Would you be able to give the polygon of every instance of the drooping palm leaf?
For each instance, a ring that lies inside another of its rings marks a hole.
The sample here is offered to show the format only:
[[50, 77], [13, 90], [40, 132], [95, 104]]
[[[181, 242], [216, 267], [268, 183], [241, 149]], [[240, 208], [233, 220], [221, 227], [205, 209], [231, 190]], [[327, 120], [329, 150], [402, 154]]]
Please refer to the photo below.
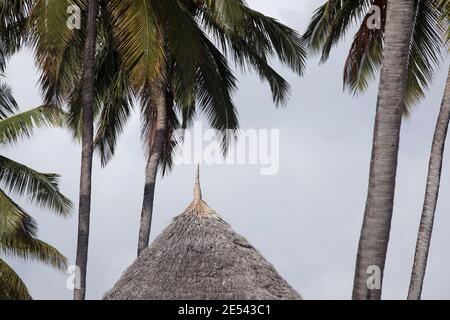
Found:
[[244, 7], [245, 27], [243, 33], [239, 30], [222, 28], [214, 15], [204, 8], [200, 10], [199, 16], [203, 25], [208, 31], [212, 33], [224, 52], [234, 60], [242, 70], [254, 70], [260, 75], [261, 79], [268, 82], [272, 91], [274, 102], [278, 105], [285, 103], [289, 94], [289, 85], [269, 64], [269, 59], [276, 54], [280, 61], [296, 72], [301, 75], [304, 71], [306, 54], [303, 42], [299, 34], [294, 30], [278, 22], [274, 19], [266, 16], [247, 7]]
[[130, 117], [132, 109], [132, 99], [127, 79], [123, 73], [119, 71], [116, 78], [116, 82], [110, 86], [111, 90], [107, 90], [103, 99], [102, 100], [102, 107], [97, 124], [96, 137], [94, 142], [97, 150], [99, 151], [101, 158], [102, 165], [106, 165], [115, 153], [115, 149], [119, 135], [121, 134], [129, 117]]
[[147, 0], [113, 0], [108, 2], [107, 7], [113, 20], [114, 30], [117, 41], [117, 49], [120, 54], [123, 63], [126, 67], [129, 74], [130, 80], [136, 91], [144, 90], [149, 84], [158, 72], [159, 65], [162, 63], [164, 54], [161, 42], [158, 38], [158, 31], [154, 8], [151, 1]]
[[270, 42], [273, 51], [280, 61], [294, 71], [299, 75], [303, 75], [306, 61], [306, 51], [304, 47], [304, 43], [299, 33], [293, 29], [285, 25], [270, 17], [264, 15], [256, 11], [247, 8], [246, 11], [247, 18], [251, 24], [253, 24], [265, 34]]
[[328, 59], [332, 47], [338, 43], [345, 35], [348, 29], [356, 22], [365, 16], [367, 10], [371, 4], [371, 0], [348, 0], [344, 1], [338, 0], [329, 0], [316, 10], [306, 31], [302, 37], [307, 43], [310, 50], [314, 53], [321, 53], [321, 61], [324, 62]]
[[26, 27], [26, 16], [28, 15], [32, 0], [9, 0], [9, 1], [0, 1], [0, 72], [4, 71], [7, 58], [13, 54], [21, 47]]
[[0, 257], [0, 300], [31, 300], [31, 297], [27, 288], [21, 279], [13, 269], [4, 261]]
[[84, 42], [84, 29], [78, 30], [69, 28], [67, 24], [69, 20], [68, 7], [75, 5], [83, 10], [86, 6], [86, 0], [34, 0], [27, 18], [26, 44], [33, 48], [36, 62], [41, 71], [41, 75], [40, 82], [45, 104], [61, 107], [67, 97], [66, 95], [81, 84], [77, 81], [77, 69], [80, 65], [82, 60], [82, 46]]
[[27, 235], [30, 237], [35, 237], [37, 234], [37, 225], [35, 220], [22, 208], [17, 204], [0, 189], [0, 239], [2, 239], [8, 235], [14, 235], [18, 233], [22, 233]]
[[67, 267], [67, 260], [58, 250], [46, 243], [38, 239], [33, 238], [21, 233], [13, 235], [6, 235], [0, 239], [0, 251], [8, 255], [14, 256], [24, 260], [35, 260], [44, 263], [64, 272]]
[[[144, 94], [164, 60], [173, 60], [172, 89], [176, 106], [188, 106], [187, 112], [181, 111], [181, 114], [191, 115], [195, 114], [195, 101], [200, 109], [204, 110], [213, 127], [223, 130], [237, 128], [237, 118], [231, 98], [235, 80], [228, 68], [227, 61], [211, 44], [202, 30], [205, 24], [200, 17], [202, 10], [208, 13], [218, 34], [225, 33], [226, 43], [233, 44], [237, 59], [242, 66], [249, 65], [260, 74], [261, 78], [268, 81], [271, 87], [274, 99], [277, 104], [284, 103], [289, 94], [289, 85], [269, 64], [270, 57], [275, 56], [299, 74], [304, 70], [305, 52], [301, 38], [295, 31], [272, 19], [248, 8], [242, 0], [218, 1], [167, 0], [169, 1], [100, 1], [99, 28], [103, 28], [105, 19], [114, 37], [107, 40], [109, 52], [117, 52], [117, 59], [123, 62], [124, 69], [108, 68], [128, 75], [132, 89], [127, 90], [121, 85], [123, 97], [128, 96], [130, 90], [140, 95]], [[109, 108], [113, 114], [106, 115], [106, 110], [99, 115], [96, 142], [102, 156], [103, 165], [110, 158], [114, 151], [117, 136], [122, 130], [129, 113], [129, 106], [125, 103], [112, 104], [108, 102], [112, 90], [96, 89], [98, 111], [105, 107]], [[54, 51], [46, 54], [57, 62], [50, 65], [47, 87], [55, 88], [52, 92], [69, 92], [64, 95], [70, 106], [70, 124], [78, 133], [81, 116], [80, 99], [81, 95], [75, 90], [70, 90], [68, 83], [74, 83], [75, 87], [79, 86], [79, 66], [75, 63], [66, 64]], [[101, 51], [107, 47], [100, 31], [96, 56], [102, 56]], [[117, 79], [117, 77], [101, 74], [100, 79]], [[65, 40], [68, 47], [75, 48], [78, 44]], [[73, 40], [77, 36], [69, 35], [58, 38]], [[165, 41], [161, 41], [161, 32], [165, 33]], [[56, 81], [61, 81], [52, 87], [48, 84]], [[75, 79], [63, 76], [72, 74]], [[62, 52], [70, 52], [63, 48]], [[117, 121], [117, 126], [111, 124]], [[219, 109], [226, 107], [225, 111]]]
[[[226, 1], [216, 0], [204, 0], [196, 1], [188, 0], [183, 3], [190, 5], [197, 9], [198, 5], [202, 5], [202, 8], [207, 10], [213, 17], [216, 22], [220, 25], [222, 29], [227, 29], [236, 31], [241, 32], [245, 32], [245, 12], [246, 6], [245, 1], [239, 0], [230, 0]], [[197, 8], [194, 6], [197, 5]]]
[[121, 64], [120, 56], [115, 43], [113, 31], [110, 24], [111, 18], [108, 11], [104, 10], [101, 15], [100, 20], [99, 37], [101, 44], [97, 50], [96, 61], [96, 75], [94, 81], [96, 92], [98, 97], [99, 113], [97, 120], [97, 126], [94, 144], [100, 154], [102, 165], [106, 165], [114, 154], [117, 141], [131, 115], [134, 94], [129, 79], [128, 75]]
[[[95, 65], [94, 88], [95, 93], [94, 106], [94, 118], [100, 121], [104, 120], [106, 115], [103, 108], [109, 108], [130, 107], [122, 104], [126, 101], [130, 101], [132, 93], [127, 74], [122, 68], [120, 64], [120, 59], [110, 34], [111, 30], [104, 30], [109, 27], [104, 23], [109, 17], [102, 15], [101, 19], [102, 23], [98, 26], [98, 43], [95, 58]], [[64, 89], [59, 85], [54, 86], [60, 91], [68, 93], [66, 99], [68, 103], [68, 126], [76, 140], [80, 140], [83, 126], [82, 121], [83, 117], [82, 102], [82, 88], [81, 84], [82, 68], [82, 58], [80, 55], [80, 59], [73, 63], [69, 61], [61, 61], [61, 69], [67, 70], [66, 73], [75, 79], [71, 80], [79, 85]], [[110, 127], [115, 132], [121, 132], [119, 128]], [[116, 134], [108, 134], [110, 140]], [[98, 138], [95, 146], [100, 147]], [[99, 122], [98, 127], [106, 125]], [[108, 115], [109, 119], [112, 120], [113, 115]], [[105, 141], [101, 143], [109, 143]], [[114, 123], [110, 121], [109, 124]]]
[[0, 120], [0, 145], [11, 144], [25, 138], [29, 138], [35, 129], [37, 128], [57, 126], [61, 127], [64, 122], [64, 113], [59, 109], [52, 107], [43, 106], [13, 115], [7, 118]]
[[376, 0], [372, 3], [380, 8], [381, 14], [380, 20], [381, 24], [381, 28], [369, 28], [368, 21], [372, 18], [373, 12], [368, 12], [362, 22], [359, 29], [355, 35], [344, 66], [344, 87], [354, 94], [366, 91], [370, 81], [374, 79], [381, 65], [383, 48], [383, 37], [386, 18], [386, 0]]
[[[181, 128], [181, 125], [176, 110], [173, 105], [174, 101], [174, 98], [171, 91], [167, 89], [166, 96], [166, 101], [168, 101], [167, 110], [167, 131], [166, 129], [164, 144], [162, 150], [160, 163], [161, 173], [163, 176], [170, 172], [172, 168], [174, 154], [178, 148], [182, 138], [181, 134], [177, 130]], [[142, 107], [141, 112], [141, 121], [142, 125], [141, 136], [144, 145], [146, 157], [150, 157], [151, 148], [153, 147], [156, 134], [156, 129], [154, 125], [156, 118], [156, 110], [152, 95], [150, 95], [141, 102]]]
[[[57, 250], [43, 241], [36, 239], [37, 231], [36, 221], [0, 189], [0, 253], [17, 257], [26, 260], [36, 260], [52, 266], [57, 269], [64, 270], [67, 266], [67, 259]], [[30, 299], [29, 295], [25, 286], [17, 275], [4, 261], [0, 259], [0, 299]]]
[[[383, 49], [383, 42], [387, 0], [355, 0], [341, 1], [329, 0], [316, 11], [304, 36], [312, 52], [320, 52], [322, 63], [327, 60], [333, 46], [343, 39], [346, 33], [354, 23], [359, 23], [360, 27], [356, 33], [344, 67], [344, 88], [348, 88], [353, 94], [364, 92], [371, 80], [375, 78], [380, 68]], [[437, 10], [435, 1], [428, 1], [416, 0], [416, 13], [409, 57], [408, 77], [405, 97], [404, 114], [408, 113], [411, 106], [418, 103], [432, 81], [436, 70], [441, 60], [440, 52], [442, 45], [442, 39], [443, 29], [439, 11]], [[367, 21], [373, 18], [375, 12], [370, 10], [372, 5], [377, 6], [381, 12], [381, 28], [369, 28]]]
[[443, 38], [444, 30], [441, 18], [441, 13], [436, 7], [433, 1], [418, 1], [412, 39], [409, 56], [409, 62], [407, 84], [405, 99], [405, 103], [407, 108], [418, 103], [424, 97], [427, 90], [432, 81], [441, 61], [441, 51], [443, 47]]
[[[224, 153], [226, 152], [229, 142], [234, 136], [233, 130], [238, 129], [239, 125], [237, 111], [233, 102], [231, 94], [235, 87], [236, 80], [226, 62], [225, 58], [215, 46], [205, 38], [209, 51], [206, 63], [200, 65], [198, 77], [198, 87], [197, 100], [200, 108], [207, 118], [212, 128], [220, 131], [222, 135], [221, 142]], [[222, 86], [215, 86], [217, 82], [222, 82]], [[215, 67], [212, 70], [211, 66]]]
[[13, 114], [18, 108], [17, 104], [12, 94], [12, 92], [11, 88], [7, 85], [3, 83], [0, 83], [0, 121]]
[[66, 216], [71, 212], [71, 202], [61, 194], [59, 188], [59, 176], [55, 174], [46, 174], [38, 172], [26, 166], [2, 156], [0, 156], [0, 183], [6, 187], [10, 191], [15, 193], [20, 196], [25, 196], [31, 201], [40, 206], [48, 208], [57, 213]]

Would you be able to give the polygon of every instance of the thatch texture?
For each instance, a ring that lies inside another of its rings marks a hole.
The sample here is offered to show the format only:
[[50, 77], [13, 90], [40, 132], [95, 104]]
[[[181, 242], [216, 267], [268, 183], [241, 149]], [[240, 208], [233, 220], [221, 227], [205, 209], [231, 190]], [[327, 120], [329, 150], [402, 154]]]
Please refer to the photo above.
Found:
[[118, 299], [122, 300], [135, 299], [164, 299], [168, 300], [213, 299], [244, 299], [249, 300], [264, 299], [301, 299], [300, 295], [292, 288], [247, 240], [233, 231], [229, 225], [225, 222], [201, 200], [201, 193], [197, 182], [194, 202], [187, 208], [185, 212], [178, 216], [126, 271], [116, 285], [105, 295], [105, 299]]

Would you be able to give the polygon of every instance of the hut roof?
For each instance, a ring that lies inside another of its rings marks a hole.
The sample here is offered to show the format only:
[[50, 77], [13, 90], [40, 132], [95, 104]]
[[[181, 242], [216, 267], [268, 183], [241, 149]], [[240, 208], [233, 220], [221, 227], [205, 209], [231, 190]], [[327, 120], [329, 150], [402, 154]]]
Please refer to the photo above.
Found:
[[228, 224], [202, 200], [198, 171], [194, 191], [194, 200], [182, 214], [174, 218], [173, 222], [169, 225], [127, 270], [113, 288], [103, 298], [110, 300], [148, 299], [179, 300], [187, 300], [194, 299], [203, 300], [216, 299], [239, 300], [272, 300], [283, 299], [288, 300], [301, 299], [300, 295], [279, 275], [275, 269], [246, 239], [234, 232]]

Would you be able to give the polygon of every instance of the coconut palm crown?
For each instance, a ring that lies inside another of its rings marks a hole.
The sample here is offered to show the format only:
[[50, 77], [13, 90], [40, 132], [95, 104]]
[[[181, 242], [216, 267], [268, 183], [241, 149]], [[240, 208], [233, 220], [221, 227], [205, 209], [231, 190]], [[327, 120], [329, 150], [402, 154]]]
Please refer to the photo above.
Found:
[[[53, 174], [41, 173], [0, 154], [0, 299], [32, 299], [26, 286], [15, 271], [4, 260], [4, 256], [11, 256], [26, 260], [36, 260], [60, 270], [65, 270], [67, 263], [66, 258], [55, 248], [37, 238], [37, 223], [27, 211], [12, 199], [11, 195], [23, 197], [33, 204], [48, 209], [61, 216], [69, 216], [71, 208], [71, 202], [60, 193], [59, 186], [59, 175]], [[58, 110], [47, 107], [40, 107], [17, 114], [18, 109], [9, 87], [4, 84], [0, 84], [0, 146], [4, 147], [18, 142], [23, 139], [30, 137], [35, 128], [61, 125], [62, 117]]]
[[[316, 10], [304, 35], [304, 39], [312, 53], [318, 53], [321, 57], [320, 62], [327, 62], [333, 47], [341, 42], [352, 28], [356, 25], [357, 29], [344, 66], [343, 79], [344, 88], [355, 94], [363, 93], [379, 72], [381, 68], [386, 22], [387, 0], [348, 0], [344, 1], [330, 0]], [[438, 5], [438, 0], [425, 1], [415, 0], [415, 11], [413, 31], [409, 50], [407, 83], [404, 101], [404, 114], [408, 114], [412, 106], [416, 104], [424, 97], [429, 86], [432, 82], [437, 69], [442, 61], [443, 35], [445, 28], [445, 23], [442, 19], [442, 11], [446, 8]]]

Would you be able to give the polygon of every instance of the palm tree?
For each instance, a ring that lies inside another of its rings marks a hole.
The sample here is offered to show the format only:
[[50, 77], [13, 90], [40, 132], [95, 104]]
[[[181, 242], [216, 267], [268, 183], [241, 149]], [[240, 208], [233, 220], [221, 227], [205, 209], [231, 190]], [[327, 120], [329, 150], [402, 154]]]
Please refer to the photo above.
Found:
[[[322, 63], [328, 60], [332, 48], [338, 44], [352, 27], [354, 22], [359, 26], [356, 32], [344, 65], [343, 78], [344, 89], [349, 90], [352, 94], [357, 95], [365, 92], [381, 68], [386, 22], [387, 0], [376, 0], [340, 1], [330, 0], [316, 10], [308, 27], [303, 37], [312, 53], [320, 53]], [[403, 112], [407, 116], [412, 107], [418, 103], [425, 95], [428, 88], [432, 81], [441, 61], [442, 37], [443, 29], [440, 12], [433, 1], [415, 1], [415, 16], [408, 60], [408, 73]], [[375, 12], [372, 10], [373, 6], [380, 8], [379, 27], [372, 26]]]
[[[442, 102], [437, 122], [433, 139], [429, 164], [424, 204], [417, 239], [413, 266], [408, 295], [408, 300], [420, 300], [422, 291], [432, 234], [435, 214], [436, 210], [440, 184], [444, 151], [450, 119], [450, 70], [449, 70]], [[450, 15], [450, 2], [441, 0], [438, 7], [442, 10], [442, 15], [443, 19], [447, 19]]]
[[[0, 253], [20, 258], [24, 260], [36, 260], [60, 270], [65, 270], [68, 261], [58, 250], [37, 238], [37, 225], [35, 220], [6, 193], [10, 192], [28, 199], [33, 203], [46, 208], [62, 216], [69, 216], [71, 208], [71, 202], [61, 194], [59, 188], [58, 175], [41, 173], [6, 157], [0, 155], [0, 181], [4, 188], [0, 190]], [[62, 117], [60, 111], [47, 107], [40, 107], [21, 113], [16, 113], [17, 105], [12, 96], [9, 87], [0, 83], [0, 144], [4, 146], [15, 143], [31, 136], [35, 128], [56, 125], [61, 125]], [[25, 300], [32, 299], [26, 286], [15, 271], [0, 257], [0, 299], [15, 299]]]
[[86, 33], [83, 60], [83, 68], [82, 107], [83, 120], [82, 141], [81, 167], [80, 180], [79, 207], [78, 234], [76, 260], [76, 264], [79, 269], [75, 277], [75, 282], [81, 286], [74, 288], [74, 300], [84, 300], [86, 291], [86, 278], [88, 254], [89, 231], [90, 223], [92, 169], [94, 146], [94, 76], [95, 72], [94, 68], [97, 31], [98, 0], [89, 0], [88, 3], [86, 27]]
[[[87, 264], [91, 194], [91, 184], [93, 149], [94, 87], [94, 60], [96, 41], [98, 4], [96, 0], [88, 0], [86, 30], [83, 40], [84, 51], [80, 68], [82, 75], [82, 87], [80, 103], [82, 109], [83, 127], [81, 128], [82, 142], [80, 185], [78, 237], [76, 259], [76, 264], [79, 269], [75, 276], [75, 283], [81, 283], [81, 287], [74, 290], [74, 296], [75, 300], [84, 299], [85, 295], [86, 268]], [[10, 55], [19, 48], [23, 40], [27, 41], [35, 47], [37, 61], [48, 63], [42, 66], [45, 73], [50, 71], [53, 61], [48, 60], [51, 55], [66, 44], [65, 40], [69, 33], [66, 23], [66, 12], [69, 5], [82, 3], [78, 1], [59, 1], [59, 6], [46, 1], [18, 0], [11, 3], [3, 3], [1, 8], [1, 19], [0, 30], [4, 30], [6, 35], [2, 37], [2, 47], [13, 48], [3, 53], [5, 56]], [[58, 105], [60, 101], [57, 101], [53, 91], [47, 90], [45, 103], [51, 105]], [[44, 73], [42, 79], [44, 87], [48, 84]], [[61, 30], [50, 30], [54, 26], [58, 26]]]
[[[213, 35], [225, 53], [230, 54], [240, 67], [254, 69], [270, 85], [276, 104], [284, 103], [289, 93], [289, 84], [271, 68], [268, 62], [272, 55], [277, 55], [281, 61], [299, 74], [303, 72], [305, 59], [301, 41], [296, 32], [272, 19], [248, 8], [239, 0], [232, 0], [227, 7], [208, 1], [166, 1], [163, 6], [158, 2], [111, 2], [107, 4], [100, 3], [100, 26], [97, 56], [97, 68], [96, 89], [98, 97], [98, 122], [95, 142], [105, 165], [114, 153], [117, 138], [130, 114], [130, 104], [133, 96], [140, 100], [143, 123], [143, 139], [149, 152], [138, 251], [142, 251], [148, 244], [151, 222], [156, 176], [160, 165], [163, 173], [170, 169], [172, 152], [177, 144], [172, 141], [175, 129], [188, 126], [196, 113], [196, 104], [207, 115], [212, 127], [221, 131], [238, 128], [237, 114], [231, 98], [236, 81], [223, 55], [204, 33], [202, 27]], [[59, 67], [44, 74], [45, 92], [49, 101], [61, 100], [61, 93], [72, 87], [70, 83], [79, 83], [77, 73], [66, 66], [76, 66], [78, 62], [74, 50], [80, 40], [72, 34], [71, 45], [62, 46], [58, 54], [49, 58], [48, 50], [38, 50], [38, 57], [42, 66]], [[72, 108], [71, 125], [76, 129], [80, 127], [80, 109], [77, 102], [79, 93], [75, 90], [65, 95], [70, 96]], [[155, 51], [155, 55], [137, 55], [151, 50]], [[224, 149], [229, 138], [225, 135], [223, 141]], [[159, 15], [142, 15], [146, 12], [155, 12]], [[55, 64], [57, 58], [66, 58]], [[55, 26], [50, 31], [59, 29]]]
[[[434, 71], [439, 61], [441, 45], [441, 26], [439, 22], [439, 13], [432, 2], [424, 1], [412, 1], [412, 10], [407, 2], [393, 4], [385, 0], [361, 1], [334, 1], [330, 0], [317, 10], [304, 36], [313, 50], [322, 51], [322, 61], [326, 61], [332, 48], [343, 36], [354, 20], [361, 19], [362, 23], [354, 38], [344, 69], [344, 85], [354, 93], [363, 92], [367, 87], [368, 83], [377, 71], [382, 67], [377, 108], [368, 197], [358, 253], [353, 296], [356, 299], [379, 299], [381, 295], [381, 287], [388, 242], [393, 203], [401, 116], [396, 113], [398, 107], [406, 114], [410, 106], [418, 102], [423, 96], [434, 75]], [[398, 33], [388, 35], [389, 19], [389, 10], [396, 11], [400, 8], [408, 9], [401, 19], [391, 23], [392, 30], [397, 27], [411, 37], [407, 42], [403, 37], [392, 40]], [[370, 28], [368, 22], [373, 16], [370, 5], [377, 5], [381, 10], [381, 28]], [[366, 272], [371, 270], [379, 271], [378, 280]], [[397, 86], [390, 87], [386, 80], [395, 78]], [[390, 57], [395, 57], [397, 65], [395, 69], [389, 67], [393, 61]], [[407, 17], [410, 21], [411, 27], [406, 27]], [[394, 94], [401, 98], [400, 102], [394, 99]], [[377, 283], [367, 284], [373, 279]], [[387, 51], [389, 43], [391, 52]]]
[[[173, 131], [179, 121], [175, 119], [174, 105], [179, 104], [182, 108], [183, 122], [190, 122], [194, 115], [196, 102], [208, 115], [212, 127], [226, 133], [226, 130], [234, 130], [238, 128], [237, 114], [229, 93], [235, 87], [235, 80], [225, 63], [227, 63], [213, 43], [210, 42], [206, 36], [202, 35], [202, 39], [211, 53], [209, 60], [220, 68], [221, 77], [227, 81], [220, 86], [215, 88], [201, 78], [195, 78], [196, 84], [184, 84], [182, 88], [178, 89], [179, 84], [174, 81], [179, 75], [178, 65], [170, 55], [166, 55], [165, 68], [160, 74], [161, 80], [153, 86], [151, 96], [152, 104], [157, 107], [152, 116], [145, 118], [153, 120], [143, 126], [149, 131], [149, 150], [138, 244], [138, 257], [148, 245], [151, 227], [154, 197], [158, 168], [163, 157], [163, 173], [171, 161], [171, 154], [175, 147], [171, 144]], [[202, 23], [202, 27], [208, 30], [218, 39], [222, 50], [229, 53], [242, 68], [250, 67], [257, 71], [263, 80], [268, 81], [271, 87], [274, 101], [279, 104], [284, 102], [288, 94], [288, 84], [268, 65], [268, 57], [274, 53], [287, 65], [301, 75], [304, 67], [304, 51], [299, 37], [295, 31], [281, 24], [270, 18], [250, 9], [240, 0], [229, 1], [228, 7], [209, 1], [182, 1], [188, 10]], [[203, 97], [204, 93], [200, 91], [189, 94], [185, 100], [186, 92], [176, 94], [180, 89], [184, 91], [199, 85], [201, 90], [213, 92], [213, 96], [226, 97], [222, 100], [209, 101]], [[222, 143], [225, 152], [229, 137], [225, 136]], [[212, 101], [216, 106], [211, 106]]]
[[[375, 123], [373, 147], [369, 178], [369, 189], [357, 256], [353, 295], [353, 299], [381, 299], [382, 280], [389, 237], [394, 199], [395, 185], [401, 124], [408, 69], [408, 56], [414, 20], [414, 0], [388, 0], [387, 9], [385, 39], [385, 46], [383, 52], [383, 64], [381, 72]], [[368, 272], [373, 265], [380, 273], [374, 275], [375, 286], [369, 286]]]
[[431, 239], [439, 191], [445, 143], [447, 135], [450, 118], [450, 71], [446, 82], [445, 91], [440, 110], [433, 139], [429, 164], [426, 188], [425, 197], [416, 246], [413, 266], [408, 295], [408, 300], [420, 300], [422, 291]]
[[[98, 120], [96, 144], [103, 157], [102, 163], [114, 152], [115, 143], [129, 115], [133, 96], [140, 100], [144, 122], [143, 131], [151, 153], [154, 145], [153, 140], [157, 115], [156, 96], [152, 88], [155, 84], [172, 92], [175, 109], [186, 115], [185, 126], [195, 113], [194, 102], [198, 102], [216, 129], [237, 128], [237, 119], [231, 97], [235, 79], [230, 71], [225, 58], [211, 42], [198, 25], [199, 21], [188, 8], [191, 2], [173, 0], [109, 1], [99, 0], [99, 7], [95, 59], [93, 116]], [[80, 0], [62, 0], [49, 3], [41, 0], [20, 0], [18, 9], [14, 10], [14, 21], [26, 20], [26, 27], [20, 38], [33, 47], [38, 64], [42, 71], [41, 82], [46, 102], [61, 106], [67, 101], [71, 114], [69, 121], [76, 137], [87, 134], [84, 125], [83, 94], [79, 88], [87, 86], [83, 76], [84, 57], [79, 54], [79, 48], [87, 43], [86, 22], [81, 31], [66, 29], [66, 8], [75, 3], [86, 11], [86, 3]], [[269, 38], [274, 43], [281, 60], [300, 73], [303, 69], [304, 57], [297, 34], [275, 21], [268, 21], [255, 12], [253, 19], [257, 29], [266, 24], [267, 28], [259, 29], [263, 40], [255, 43], [250, 37], [237, 48], [229, 48], [231, 53], [242, 51], [241, 57], [242, 63], [247, 60], [254, 62], [261, 77], [270, 83], [275, 99], [281, 102], [289, 90], [287, 83], [268, 65], [267, 59], [272, 53], [272, 48], [267, 42]], [[232, 6], [224, 6], [216, 1], [206, 0], [198, 9], [210, 4], [218, 15], [210, 22], [205, 20], [204, 24], [213, 23], [209, 28], [223, 34], [223, 39], [233, 35], [230, 31], [236, 31], [237, 21], [243, 18], [228, 11]], [[166, 133], [169, 137], [179, 123], [174, 112], [168, 110], [168, 123]], [[83, 238], [81, 259], [86, 256], [87, 232], [85, 224]], [[165, 138], [164, 150], [169, 155], [173, 145], [170, 139]], [[164, 169], [170, 166], [170, 158], [163, 153]], [[170, 79], [164, 79], [165, 68], [173, 68]], [[81, 283], [84, 288], [86, 273], [81, 269]], [[284, 32], [283, 38], [275, 38], [279, 32]], [[83, 287], [77, 295], [82, 298]], [[239, 4], [241, 0], [232, 0]], [[84, 191], [82, 196], [87, 199]]]

